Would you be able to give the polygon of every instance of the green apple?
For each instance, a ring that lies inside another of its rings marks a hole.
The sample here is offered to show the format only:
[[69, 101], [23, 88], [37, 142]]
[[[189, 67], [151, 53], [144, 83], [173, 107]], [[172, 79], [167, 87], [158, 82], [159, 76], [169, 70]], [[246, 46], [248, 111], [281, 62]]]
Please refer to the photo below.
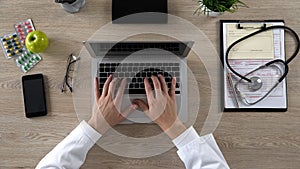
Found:
[[30, 51], [34, 53], [40, 53], [44, 51], [48, 46], [49, 41], [47, 36], [46, 35], [46, 34], [41, 31], [37, 30], [30, 32], [26, 37], [25, 42], [26, 48]]

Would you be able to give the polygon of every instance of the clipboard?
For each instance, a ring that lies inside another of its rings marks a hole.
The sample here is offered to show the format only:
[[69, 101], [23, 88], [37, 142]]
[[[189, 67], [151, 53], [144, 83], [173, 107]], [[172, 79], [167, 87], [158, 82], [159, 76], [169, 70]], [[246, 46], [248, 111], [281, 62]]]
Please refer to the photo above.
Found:
[[[274, 92], [270, 93], [266, 98], [254, 105], [248, 105], [241, 101], [236, 94], [234, 86], [240, 78], [234, 75], [227, 67], [225, 59], [227, 48], [235, 41], [251, 33], [269, 26], [276, 25], [284, 25], [284, 20], [250, 20], [252, 21], [244, 20], [220, 20], [220, 59], [222, 64], [221, 73], [221, 103], [224, 112], [283, 112], [287, 111], [288, 104], [287, 99], [287, 89], [286, 78], [281, 82]], [[230, 65], [238, 72], [244, 75], [252, 70], [273, 59], [285, 59], [284, 30], [278, 29], [265, 32], [260, 35], [244, 43], [237, 47], [238, 50], [232, 49], [229, 56], [228, 56]], [[272, 70], [267, 70], [267, 69], [260, 72], [266, 79], [273, 79], [272, 74]], [[257, 92], [253, 94], [248, 92], [250, 98], [258, 98], [261, 94]]]

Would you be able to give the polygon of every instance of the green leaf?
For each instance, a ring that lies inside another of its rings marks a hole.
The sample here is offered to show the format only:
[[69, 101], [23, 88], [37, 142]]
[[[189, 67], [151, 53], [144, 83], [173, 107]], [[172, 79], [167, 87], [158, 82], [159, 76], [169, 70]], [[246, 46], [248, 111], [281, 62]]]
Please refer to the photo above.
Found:
[[195, 10], [194, 14], [196, 14], [197, 12], [198, 15], [202, 13], [206, 15], [210, 10], [216, 12], [220, 12], [222, 13], [227, 11], [232, 13], [236, 11], [239, 7], [248, 7], [245, 3], [239, 0], [193, 0], [196, 1], [199, 5], [199, 7]]

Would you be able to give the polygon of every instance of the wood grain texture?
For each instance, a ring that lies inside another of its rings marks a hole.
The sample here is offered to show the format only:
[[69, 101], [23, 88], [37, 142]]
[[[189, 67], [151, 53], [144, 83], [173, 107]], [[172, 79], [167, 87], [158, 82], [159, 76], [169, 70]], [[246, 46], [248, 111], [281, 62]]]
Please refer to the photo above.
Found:
[[[0, 54], [0, 160], [0, 168], [34, 168], [38, 161], [77, 126], [78, 121], [74, 110], [72, 96], [60, 93], [60, 87], [64, 74], [67, 57], [71, 53], [79, 54], [82, 45], [82, 41], [87, 39], [97, 30], [111, 20], [111, 1], [103, 0], [86, 0], [86, 5], [80, 13], [74, 14], [67, 13], [51, 0], [28, 0], [24, 1], [12, 0], [0, 0], [0, 24], [0, 35], [13, 32], [13, 24], [28, 18], [32, 18], [37, 29], [44, 31], [50, 37], [50, 46], [43, 55], [43, 59], [29, 74], [42, 73], [46, 76], [47, 96], [48, 107], [50, 111], [48, 116], [34, 119], [25, 119], [21, 86], [21, 78], [23, 74], [16, 66], [12, 60], [7, 60]], [[288, 77], [288, 88], [289, 110], [284, 113], [229, 113], [223, 114], [222, 119], [217, 129], [214, 133], [218, 144], [231, 168], [246, 169], [250, 168], [261, 169], [298, 169], [300, 162], [300, 104], [299, 100], [300, 90], [300, 63], [298, 57], [290, 66], [290, 73]], [[227, 13], [215, 18], [192, 15], [197, 6], [196, 2], [189, 0], [169, 0], [169, 13], [181, 17], [191, 22], [204, 32], [218, 51], [219, 47], [219, 33], [218, 20], [223, 19], [284, 19], [287, 25], [293, 28], [296, 32], [300, 33], [300, 0], [243, 0], [250, 8], [241, 8], [234, 14]], [[177, 169], [185, 168], [178, 157], [175, 148], [161, 155], [143, 159], [135, 159], [120, 157], [106, 151], [95, 145], [89, 153], [85, 163], [81, 168], [103, 168], [107, 169], [124, 168], [136, 169], [147, 168], [156, 169], [161, 168]], [[190, 67], [196, 76], [200, 88], [201, 106], [195, 127], [199, 132], [207, 115], [210, 104], [210, 86], [207, 73], [202, 63], [192, 57], [187, 60]], [[129, 125], [131, 126], [118, 126], [116, 130], [133, 137], [144, 137], [146, 130], [148, 135], [154, 135], [160, 132], [160, 128], [153, 126]], [[286, 49], [288, 54], [294, 48], [292, 39], [287, 37]]]

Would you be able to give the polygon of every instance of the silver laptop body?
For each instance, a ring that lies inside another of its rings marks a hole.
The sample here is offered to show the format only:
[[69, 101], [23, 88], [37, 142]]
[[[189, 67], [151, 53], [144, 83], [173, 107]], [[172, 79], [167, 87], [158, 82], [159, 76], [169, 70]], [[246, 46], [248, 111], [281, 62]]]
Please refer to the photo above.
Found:
[[[176, 89], [176, 95], [178, 110], [178, 116], [182, 122], [186, 122], [188, 119], [188, 99], [187, 92], [188, 83], [186, 58], [194, 42], [182, 42], [178, 41], [166, 42], [149, 42], [143, 41], [125, 42], [127, 41], [117, 43], [113, 42], [87, 41], [83, 43], [92, 57], [92, 65], [91, 70], [92, 75], [97, 75], [100, 79], [100, 75], [106, 76], [107, 69], [115, 66], [114, 72], [114, 76], [126, 77], [128, 80], [128, 88], [125, 92], [122, 105], [122, 109], [132, 104], [132, 100], [138, 98], [146, 101], [146, 95], [139, 89], [132, 89], [138, 84], [132, 84], [141, 79], [133, 79], [137, 76], [147, 75], [148, 71], [158, 71], [158, 73], [162, 73], [166, 75], [178, 76], [178, 85]], [[142, 111], [138, 109], [131, 113], [121, 124], [142, 123], [153, 123]], [[180, 72], [172, 72], [172, 70], [177, 70]], [[128, 70], [136, 69], [132, 72]], [[104, 82], [99, 81], [99, 85]], [[119, 63], [116, 67], [115, 63]], [[179, 65], [179, 69], [175, 67]], [[100, 73], [103, 71], [104, 69], [104, 73]], [[163, 72], [159, 72], [161, 69]]]

